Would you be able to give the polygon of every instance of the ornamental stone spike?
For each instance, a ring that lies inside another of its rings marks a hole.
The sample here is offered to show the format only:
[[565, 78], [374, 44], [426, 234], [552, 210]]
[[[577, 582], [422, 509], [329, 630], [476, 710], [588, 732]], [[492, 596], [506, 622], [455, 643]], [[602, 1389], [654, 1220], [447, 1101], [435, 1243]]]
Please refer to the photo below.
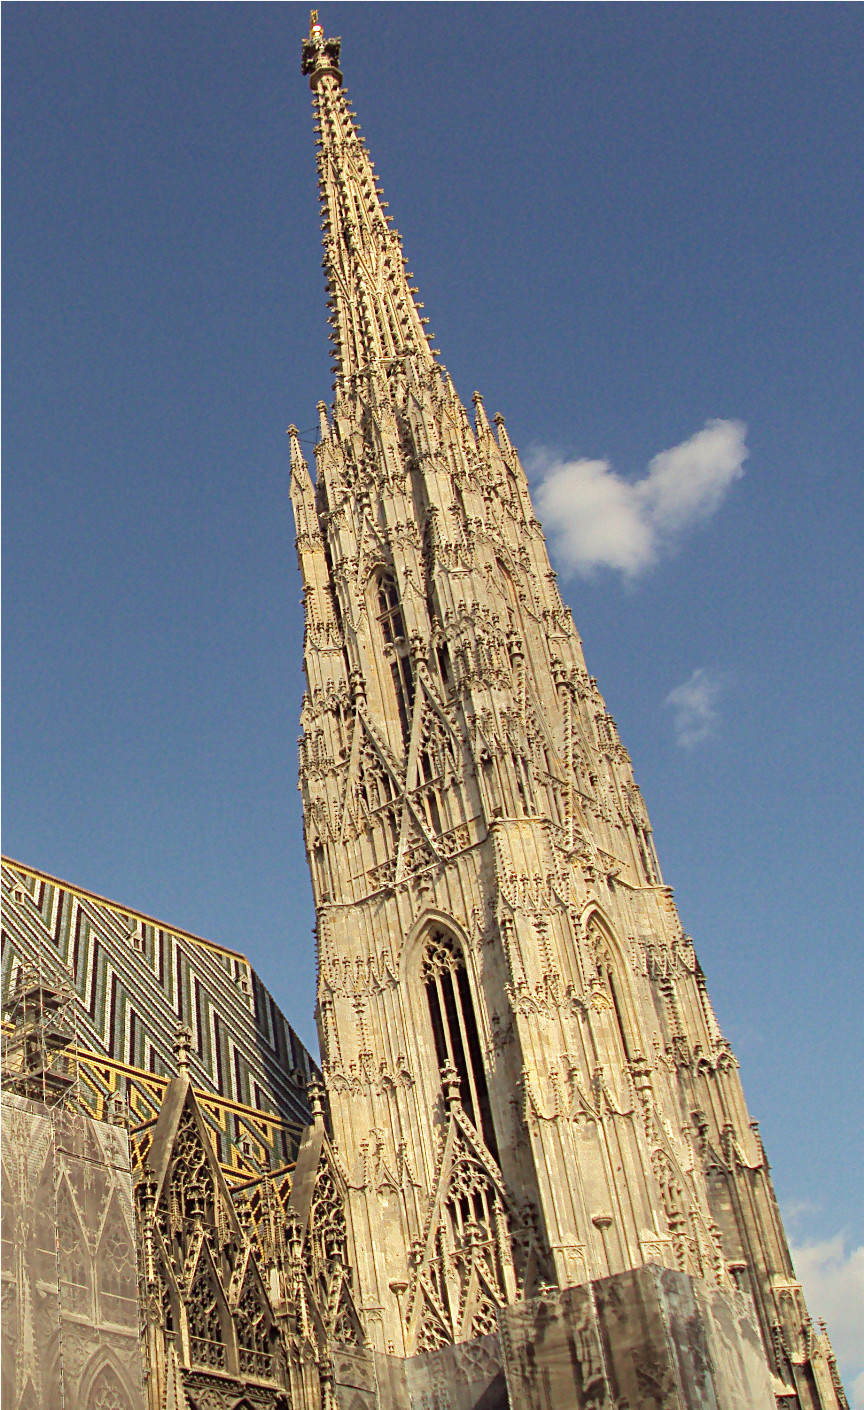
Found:
[[488, 419], [486, 414], [482, 394], [476, 390], [471, 398], [475, 408], [476, 431], [478, 436], [491, 437], [491, 430]]
[[298, 428], [293, 423], [289, 426], [287, 434], [290, 438], [290, 460], [292, 475], [304, 489], [310, 479], [307, 465], [301, 449]]

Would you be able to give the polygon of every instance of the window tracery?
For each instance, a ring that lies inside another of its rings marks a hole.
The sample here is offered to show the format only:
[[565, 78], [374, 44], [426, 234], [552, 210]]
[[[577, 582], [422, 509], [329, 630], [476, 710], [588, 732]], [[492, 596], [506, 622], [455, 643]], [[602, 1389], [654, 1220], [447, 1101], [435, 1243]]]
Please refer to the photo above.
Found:
[[346, 1266], [346, 1224], [343, 1206], [332, 1170], [326, 1163], [320, 1167], [316, 1180], [305, 1247], [305, 1259], [307, 1275], [311, 1283], [326, 1294], [330, 1272], [334, 1264]]
[[106, 1365], [98, 1373], [91, 1388], [88, 1399], [89, 1410], [129, 1410], [129, 1399], [122, 1387], [116, 1374], [110, 1366]]
[[362, 1333], [357, 1323], [356, 1314], [352, 1316], [352, 1312], [344, 1298], [339, 1305], [331, 1333], [334, 1341], [346, 1345], [362, 1345]]
[[58, 1186], [57, 1201], [58, 1239], [62, 1294], [64, 1301], [71, 1311], [87, 1315], [91, 1314], [93, 1273], [89, 1245], [77, 1215], [68, 1182], [64, 1179]]
[[594, 972], [591, 988], [597, 1000], [605, 996], [606, 1003], [595, 1002], [593, 1006], [598, 1018], [605, 1012], [609, 1014], [610, 1024], [606, 1025], [607, 1037], [611, 1042], [610, 1058], [616, 1068], [623, 1062], [630, 1063], [634, 1056], [634, 1036], [631, 1031], [624, 1005], [618, 968], [609, 940], [598, 924], [592, 920], [588, 933], [592, 952]]
[[[215, 1371], [232, 1378], [231, 1405], [247, 1377], [259, 1383], [283, 1384], [286, 1370], [280, 1333], [260, 1270], [260, 1257], [279, 1263], [287, 1254], [282, 1216], [290, 1179], [285, 1190], [271, 1182], [258, 1192], [257, 1221], [252, 1212], [252, 1202], [221, 1184], [216, 1152], [201, 1124], [201, 1112], [190, 1089], [170, 1141], [170, 1155], [157, 1197], [155, 1182], [139, 1184], [139, 1203], [146, 1241], [152, 1238], [156, 1284], [147, 1300], [148, 1315], [160, 1326], [166, 1349], [173, 1348], [186, 1386], [195, 1390], [195, 1403], [206, 1398], [198, 1383]], [[115, 1300], [123, 1294], [125, 1270], [107, 1269], [98, 1294]], [[110, 1246], [110, 1226], [106, 1219], [100, 1248]], [[272, 1225], [263, 1239], [255, 1223]]]
[[130, 1236], [116, 1198], [109, 1207], [100, 1245], [96, 1264], [99, 1283], [99, 1304], [104, 1320], [127, 1324], [130, 1306], [136, 1302], [137, 1292], [136, 1268], [130, 1253]]
[[189, 1335], [190, 1359], [193, 1364], [221, 1369], [226, 1369], [226, 1351], [219, 1305], [219, 1297], [214, 1277], [205, 1256], [201, 1256], [186, 1304], [187, 1320]]
[[259, 1295], [253, 1278], [248, 1273], [235, 1314], [235, 1323], [237, 1334], [239, 1367], [241, 1374], [247, 1373], [262, 1378], [270, 1378], [273, 1373], [273, 1353], [271, 1339], [271, 1325], [268, 1313]]
[[[481, 1281], [505, 1298], [505, 1278], [500, 1256], [500, 1236], [506, 1227], [498, 1193], [491, 1183], [488, 1174], [476, 1160], [464, 1155], [453, 1167], [448, 1196], [448, 1208], [454, 1242], [458, 1250], [457, 1261], [465, 1265], [465, 1271], [475, 1264], [483, 1276]], [[484, 1331], [472, 1331], [471, 1336], [484, 1335]]]
[[460, 1104], [451, 1107], [434, 1200], [424, 1241], [412, 1246], [413, 1279], [406, 1312], [408, 1326], [414, 1328], [414, 1342], [417, 1352], [434, 1350], [448, 1344], [477, 1338], [497, 1329], [496, 1310], [510, 1302], [516, 1287], [510, 1245], [510, 1228], [503, 1189]]
[[186, 1109], [180, 1119], [172, 1153], [171, 1208], [172, 1233], [178, 1231], [184, 1220], [199, 1221], [214, 1225], [218, 1222], [217, 1196], [212, 1172], [191, 1111]]
[[425, 948], [421, 969], [432, 1026], [439, 1069], [453, 1067], [460, 1078], [462, 1104], [473, 1124], [497, 1161], [497, 1147], [479, 1036], [464, 954], [461, 946], [455, 937], [441, 930], [432, 934]]
[[431, 707], [427, 706], [421, 721], [418, 753], [416, 786], [430, 831], [435, 837], [447, 830], [450, 824], [444, 792], [445, 780], [456, 771], [456, 762], [452, 745], [439, 719]]

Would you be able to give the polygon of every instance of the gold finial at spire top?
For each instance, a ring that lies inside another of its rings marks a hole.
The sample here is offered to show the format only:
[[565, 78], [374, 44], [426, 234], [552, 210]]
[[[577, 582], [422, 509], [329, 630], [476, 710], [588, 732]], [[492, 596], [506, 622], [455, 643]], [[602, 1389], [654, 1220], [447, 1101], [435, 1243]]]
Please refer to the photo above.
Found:
[[319, 80], [329, 74], [341, 85], [342, 75], [338, 68], [340, 48], [339, 38], [326, 39], [324, 29], [319, 19], [318, 10], [312, 10], [310, 14], [310, 26], [309, 33], [302, 43], [302, 72], [310, 77], [310, 83], [314, 91]]

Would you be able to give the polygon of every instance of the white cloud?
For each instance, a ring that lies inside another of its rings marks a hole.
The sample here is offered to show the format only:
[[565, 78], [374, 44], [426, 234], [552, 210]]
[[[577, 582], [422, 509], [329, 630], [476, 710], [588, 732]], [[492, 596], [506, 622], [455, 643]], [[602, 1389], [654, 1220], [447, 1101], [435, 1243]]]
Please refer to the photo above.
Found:
[[723, 687], [723, 682], [706, 669], [701, 667], [694, 670], [688, 680], [671, 690], [664, 703], [674, 710], [674, 729], [677, 743], [684, 749], [691, 749], [714, 733], [719, 717], [717, 702]]
[[588, 575], [603, 565], [620, 571], [631, 578], [653, 565], [663, 553], [672, 549], [686, 530], [713, 515], [732, 483], [742, 476], [747, 450], [745, 443], [746, 427], [742, 422], [714, 419], [684, 443], [659, 453], [650, 462], [645, 477], [635, 482], [621, 478], [606, 460], [561, 461], [543, 450], [532, 457], [533, 469], [541, 475], [534, 496], [553, 554], [564, 571]]
[[815, 1322], [824, 1319], [838, 1362], [852, 1410], [864, 1410], [864, 1245], [847, 1250], [843, 1234], [839, 1234], [829, 1240], [790, 1247], [794, 1266], [802, 1285], [809, 1312]]

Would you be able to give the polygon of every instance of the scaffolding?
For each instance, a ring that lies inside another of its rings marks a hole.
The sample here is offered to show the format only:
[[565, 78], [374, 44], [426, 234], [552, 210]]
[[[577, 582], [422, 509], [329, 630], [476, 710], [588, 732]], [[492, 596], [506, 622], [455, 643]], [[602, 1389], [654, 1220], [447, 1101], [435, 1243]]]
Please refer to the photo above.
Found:
[[50, 1107], [64, 1104], [78, 1095], [78, 1076], [75, 992], [70, 984], [46, 978], [38, 964], [20, 964], [2, 1014], [2, 1058], [0, 1062], [0, 1079], [3, 1089]]

